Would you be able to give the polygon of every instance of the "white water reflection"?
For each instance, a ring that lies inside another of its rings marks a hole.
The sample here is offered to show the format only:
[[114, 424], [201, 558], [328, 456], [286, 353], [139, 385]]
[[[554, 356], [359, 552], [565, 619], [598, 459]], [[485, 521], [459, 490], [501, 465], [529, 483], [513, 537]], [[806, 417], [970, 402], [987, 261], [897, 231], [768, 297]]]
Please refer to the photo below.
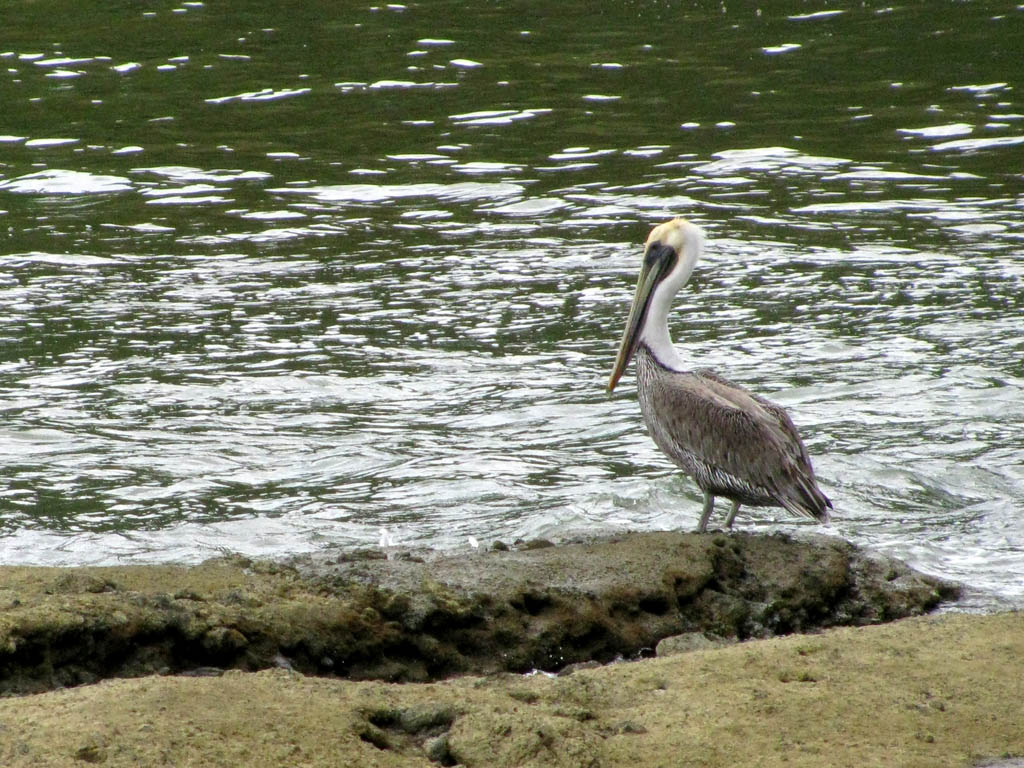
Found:
[[255, 102], [272, 101], [299, 96], [311, 93], [311, 88], [290, 88], [279, 89], [265, 88], [258, 91], [248, 92], [235, 95], [207, 98], [205, 102], [211, 104], [223, 104], [236, 101], [245, 102]]
[[947, 138], [953, 136], [959, 136], [968, 135], [972, 133], [974, 129], [973, 125], [965, 123], [954, 123], [952, 124], [940, 125], [917, 128], [901, 128], [897, 129], [899, 133], [911, 136], [925, 138]]
[[291, 188], [274, 188], [267, 191], [278, 194], [311, 196], [323, 202], [375, 203], [410, 198], [464, 201], [511, 197], [523, 194], [524, 189], [521, 185], [508, 183], [461, 182], [448, 184], [428, 183], [393, 185], [356, 184]]
[[6, 181], [0, 181], [0, 191], [36, 195], [84, 195], [126, 191], [133, 189], [132, 181], [123, 177], [98, 175], [84, 172], [58, 169], [35, 172]]
[[28, 148], [44, 149], [70, 145], [79, 143], [80, 139], [67, 137], [69, 138], [39, 138], [29, 139], [24, 142], [24, 146]]
[[988, 149], [1015, 146], [1024, 143], [1024, 136], [1005, 136], [997, 137], [953, 140], [932, 145], [933, 150], [938, 152], [947, 151], [973, 152]]
[[553, 112], [551, 108], [537, 108], [521, 110], [487, 110], [451, 115], [449, 119], [461, 125], [507, 125], [518, 121], [530, 119]]

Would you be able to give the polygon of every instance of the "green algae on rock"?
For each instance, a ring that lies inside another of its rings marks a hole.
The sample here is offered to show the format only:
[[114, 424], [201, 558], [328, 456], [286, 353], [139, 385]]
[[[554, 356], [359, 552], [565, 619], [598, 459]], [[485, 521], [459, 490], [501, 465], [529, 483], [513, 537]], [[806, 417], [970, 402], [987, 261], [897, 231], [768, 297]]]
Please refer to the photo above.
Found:
[[233, 668], [251, 671], [279, 665], [309, 674], [396, 681], [428, 681], [459, 674], [556, 670], [577, 663], [649, 656], [661, 638], [699, 631], [739, 640], [845, 625], [869, 624], [922, 613], [956, 594], [955, 587], [915, 572], [903, 564], [831, 538], [795, 539], [785, 535], [639, 533], [519, 551], [491, 551], [462, 555], [438, 553], [392, 560], [326, 553], [299, 558], [286, 565], [227, 558], [193, 567], [151, 566], [64, 569], [0, 568], [0, 692], [27, 693], [94, 682], [103, 678]]

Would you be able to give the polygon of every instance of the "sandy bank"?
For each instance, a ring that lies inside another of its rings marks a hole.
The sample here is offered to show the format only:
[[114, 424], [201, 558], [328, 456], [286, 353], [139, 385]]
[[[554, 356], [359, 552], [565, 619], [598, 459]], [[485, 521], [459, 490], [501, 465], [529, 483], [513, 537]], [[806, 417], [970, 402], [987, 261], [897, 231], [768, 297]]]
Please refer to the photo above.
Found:
[[722, 648], [579, 671], [565, 677], [500, 675], [407, 685], [314, 678], [279, 669], [253, 673], [230, 671], [220, 677], [157, 677], [106, 681], [95, 685], [0, 701], [0, 760], [4, 766], [71, 766], [91, 763], [109, 766], [421, 766], [458, 763], [467, 766], [865, 766], [969, 766], [984, 758], [1024, 753], [1024, 615], [1016, 613], [991, 616], [948, 615], [903, 620], [887, 625], [829, 630], [821, 634], [751, 641]]

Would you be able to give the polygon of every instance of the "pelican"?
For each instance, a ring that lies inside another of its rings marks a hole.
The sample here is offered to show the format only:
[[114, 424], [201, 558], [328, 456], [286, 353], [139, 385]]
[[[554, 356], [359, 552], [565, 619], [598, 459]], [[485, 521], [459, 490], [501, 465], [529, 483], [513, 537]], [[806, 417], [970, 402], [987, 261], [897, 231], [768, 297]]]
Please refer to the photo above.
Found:
[[783, 507], [791, 513], [827, 523], [832, 504], [817, 486], [810, 457], [788, 413], [777, 405], [705, 369], [688, 372], [683, 359], [672, 344], [667, 323], [669, 308], [678, 290], [686, 284], [703, 250], [704, 237], [699, 227], [678, 218], [656, 226], [647, 239], [636, 291], [608, 387], [611, 393], [634, 356], [640, 407], [648, 430], [655, 443], [681, 469], [694, 480], [703, 493], [703, 508], [697, 532], [705, 532], [717, 495], [731, 500], [732, 506], [724, 525], [730, 529], [741, 505]]

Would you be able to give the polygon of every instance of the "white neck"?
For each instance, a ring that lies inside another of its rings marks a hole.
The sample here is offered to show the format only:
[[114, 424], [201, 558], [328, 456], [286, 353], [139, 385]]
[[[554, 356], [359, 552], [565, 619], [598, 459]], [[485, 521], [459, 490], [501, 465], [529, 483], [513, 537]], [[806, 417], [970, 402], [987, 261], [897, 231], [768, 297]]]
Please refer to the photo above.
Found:
[[654, 357], [663, 367], [680, 372], [686, 369], [685, 361], [673, 345], [665, 315], [655, 313], [655, 302], [652, 301], [644, 328], [640, 336], [640, 343], [646, 345]]

